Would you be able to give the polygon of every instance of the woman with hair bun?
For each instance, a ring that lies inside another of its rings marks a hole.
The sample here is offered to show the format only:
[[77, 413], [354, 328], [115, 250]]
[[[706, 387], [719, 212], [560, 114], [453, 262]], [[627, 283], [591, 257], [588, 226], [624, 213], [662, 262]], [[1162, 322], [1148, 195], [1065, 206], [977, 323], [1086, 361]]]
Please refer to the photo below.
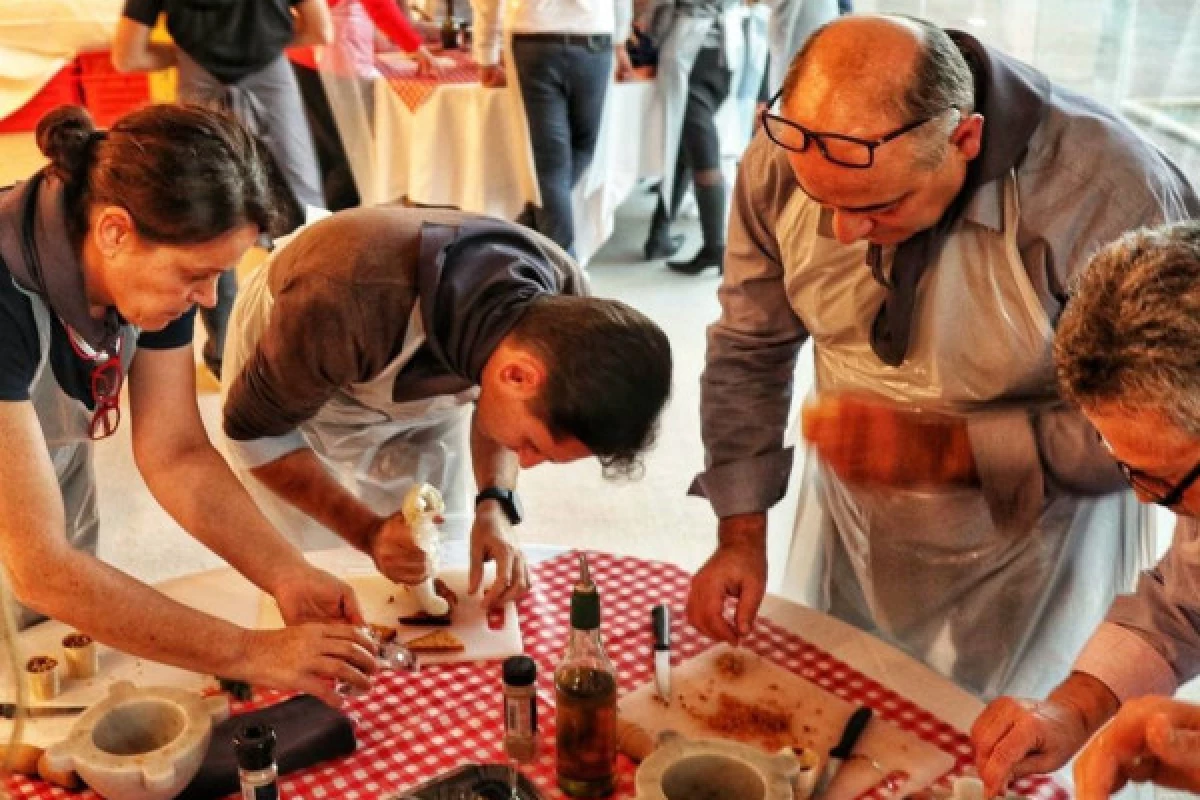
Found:
[[[0, 435], [8, 453], [0, 462], [0, 558], [10, 577], [23, 627], [45, 614], [130, 654], [200, 672], [220, 675], [278, 689], [309, 692], [335, 705], [334, 678], [364, 687], [375, 668], [353, 590], [329, 574], [314, 568], [266, 521], [207, 437], [197, 406], [192, 336], [195, 306], [212, 307], [219, 275], [232, 268], [258, 237], [276, 228], [277, 199], [259, 143], [229, 116], [196, 106], [151, 106], [123, 117], [109, 131], [97, 131], [85, 110], [66, 106], [47, 115], [38, 126], [37, 142], [51, 163], [28, 180], [0, 191]], [[277, 601], [289, 628], [253, 632], [186, 607], [95, 558], [98, 526], [92, 443], [112, 434], [123, 421], [119, 397], [127, 378], [133, 457], [154, 498], [184, 528]]]

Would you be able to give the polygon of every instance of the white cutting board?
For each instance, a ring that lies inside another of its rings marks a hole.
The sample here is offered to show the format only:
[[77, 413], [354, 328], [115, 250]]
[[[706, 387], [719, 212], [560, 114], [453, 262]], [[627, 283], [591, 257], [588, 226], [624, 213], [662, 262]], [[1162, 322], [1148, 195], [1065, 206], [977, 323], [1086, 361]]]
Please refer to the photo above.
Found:
[[[621, 718], [639, 725], [653, 736], [668, 728], [692, 738], [732, 738], [715, 730], [706, 719], [716, 711], [719, 693], [725, 692], [743, 703], [776, 711], [792, 710], [791, 736], [770, 738], [763, 736], [740, 739], [774, 753], [782, 746], [813, 748], [825, 762], [855, 707], [800, 676], [746, 650], [737, 651], [747, 667], [736, 679], [719, 673], [715, 664], [719, 657], [733, 648], [720, 644], [672, 669], [672, 696], [669, 706], [659, 699], [652, 683], [641, 687], [620, 700], [619, 711]], [[874, 715], [855, 750], [876, 760], [885, 772], [904, 771], [911, 777], [894, 796], [904, 796], [930, 785], [955, 765], [951, 755]], [[879, 783], [883, 776], [863, 758], [847, 761], [822, 800], [850, 800]]]
[[[522, 640], [515, 606], [509, 603], [504, 610], [502, 624], [495, 629], [489, 627], [488, 616], [482, 605], [482, 591], [474, 596], [467, 596], [467, 570], [459, 568], [443, 570], [437, 574], [459, 597], [451, 625], [446, 627], [406, 626], [398, 624], [398, 617], [413, 614], [419, 609], [407, 586], [394, 583], [378, 573], [341, 575], [343, 579], [354, 589], [367, 623], [397, 627], [399, 640], [407, 641], [434, 631], [450, 631], [464, 643], [466, 649], [460, 653], [438, 654], [419, 654], [420, 664], [430, 664], [501, 659], [522, 653]], [[273, 599], [264, 595], [260, 604], [258, 628], [274, 628], [283, 627], [279, 612]]]

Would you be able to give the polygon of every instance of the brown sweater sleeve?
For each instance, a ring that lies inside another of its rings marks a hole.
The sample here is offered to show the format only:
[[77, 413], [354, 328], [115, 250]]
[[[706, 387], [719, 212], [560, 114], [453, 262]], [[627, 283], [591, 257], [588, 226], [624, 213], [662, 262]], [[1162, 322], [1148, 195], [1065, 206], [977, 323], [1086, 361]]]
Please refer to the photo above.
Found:
[[415, 240], [408, 232], [382, 222], [375, 213], [340, 215], [310, 228], [291, 242], [267, 265], [274, 303], [267, 324], [253, 352], [231, 386], [224, 408], [224, 430], [232, 440], [241, 441], [285, 435], [315, 415], [338, 390], [378, 375], [402, 345], [416, 297], [414, 277]]

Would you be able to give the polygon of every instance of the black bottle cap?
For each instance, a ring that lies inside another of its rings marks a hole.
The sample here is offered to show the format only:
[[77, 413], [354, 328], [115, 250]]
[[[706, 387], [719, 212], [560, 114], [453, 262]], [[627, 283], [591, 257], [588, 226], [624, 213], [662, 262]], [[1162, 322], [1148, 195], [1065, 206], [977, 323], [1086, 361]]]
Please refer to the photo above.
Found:
[[536, 681], [537, 669], [536, 661], [525, 655], [517, 655], [507, 658], [503, 663], [503, 679], [505, 684], [513, 686], [530, 686]]
[[235, 755], [239, 768], [246, 771], [257, 771], [270, 768], [275, 763], [276, 733], [270, 725], [252, 724], [241, 727], [233, 739]]

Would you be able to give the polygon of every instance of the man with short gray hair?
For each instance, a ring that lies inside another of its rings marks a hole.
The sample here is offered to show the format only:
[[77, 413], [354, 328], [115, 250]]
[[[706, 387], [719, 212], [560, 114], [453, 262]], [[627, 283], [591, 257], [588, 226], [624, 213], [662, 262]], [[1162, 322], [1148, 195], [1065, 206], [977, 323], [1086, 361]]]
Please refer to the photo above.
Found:
[[1200, 223], [1192, 221], [1129, 234], [1099, 253], [1083, 273], [1060, 320], [1055, 343], [1055, 359], [1064, 396], [1083, 411], [1103, 439], [1141, 501], [1167, 506], [1179, 515], [1171, 547], [1156, 567], [1141, 574], [1135, 595], [1119, 597], [1078, 658], [1069, 677], [1040, 702], [1003, 697], [992, 703], [976, 722], [972, 732], [980, 774], [994, 797], [1009, 778], [1058, 769], [1127, 701], [1147, 695], [1171, 695], [1183, 683], [1200, 674], [1200, 316]]
[[[793, 459], [784, 439], [797, 354], [808, 336], [814, 338], [817, 402], [805, 415], [804, 433], [819, 458], [810, 460], [784, 591], [815, 585], [817, 605], [890, 641], [984, 698], [1011, 691], [1039, 695], [1061, 678], [1116, 593], [1130, 586], [1139, 564], [1141, 537], [1137, 506], [1113, 460], [1080, 413], [1063, 405], [1054, 381], [1050, 339], [1071, 277], [1095, 250], [1130, 229], [1196, 215], [1200, 205], [1186, 179], [1163, 155], [1112, 112], [969, 36], [909, 17], [849, 15], [826, 25], [805, 44], [741, 164], [733, 201], [719, 320], [710, 328], [701, 413], [707, 466], [695, 484], [719, 517], [717, 550], [693, 581], [688, 616], [703, 632], [730, 642], [748, 633], [766, 586], [766, 510], [784, 496]], [[732, 625], [722, 611], [729, 596], [739, 599]]]

